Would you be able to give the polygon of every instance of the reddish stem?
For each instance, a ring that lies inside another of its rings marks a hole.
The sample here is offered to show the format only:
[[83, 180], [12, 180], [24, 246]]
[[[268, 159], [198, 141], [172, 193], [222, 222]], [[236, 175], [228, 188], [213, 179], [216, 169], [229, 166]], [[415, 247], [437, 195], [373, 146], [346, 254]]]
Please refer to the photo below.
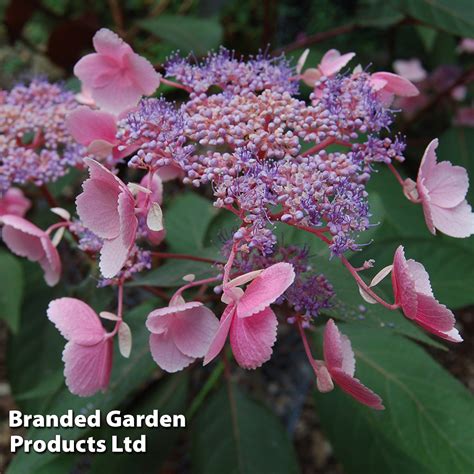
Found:
[[193, 92], [192, 91], [192, 89], [182, 84], [172, 81], [169, 80], [163, 77], [160, 77], [160, 82], [167, 85], [184, 90], [189, 93]]
[[302, 156], [306, 156], [311, 154], [316, 153], [330, 145], [335, 143], [336, 139], [333, 137], [328, 137], [318, 144], [315, 145], [307, 150], [300, 155]]
[[341, 256], [340, 259], [343, 264], [344, 264], [358, 284], [366, 293], [379, 303], [388, 309], [395, 310], [399, 308], [399, 305], [393, 304], [388, 303], [379, 296], [372, 290], [368, 286], [362, 279], [357, 272], [357, 271], [349, 262], [344, 256]]
[[306, 355], [314, 371], [316, 376], [318, 376], [319, 369], [318, 369], [317, 365], [313, 356], [303, 328], [301, 324], [301, 322], [299, 316], [297, 316], [296, 319], [296, 323], [302, 340]]
[[399, 173], [395, 168], [391, 162], [390, 164], [389, 162], [388, 167], [402, 187], [403, 189], [404, 185], [404, 181], [400, 174]]

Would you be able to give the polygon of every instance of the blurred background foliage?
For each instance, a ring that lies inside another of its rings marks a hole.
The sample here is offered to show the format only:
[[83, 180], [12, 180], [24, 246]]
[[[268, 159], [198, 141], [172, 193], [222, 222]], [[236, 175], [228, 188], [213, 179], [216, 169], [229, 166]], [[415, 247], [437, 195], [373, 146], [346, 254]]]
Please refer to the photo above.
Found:
[[[379, 414], [355, 403], [340, 392], [314, 396], [314, 380], [294, 331], [282, 326], [273, 359], [257, 372], [245, 372], [235, 367], [227, 374], [221, 363], [205, 369], [195, 367], [183, 374], [166, 377], [156, 368], [148, 352], [147, 335], [143, 322], [151, 308], [163, 303], [143, 287], [165, 293], [180, 284], [182, 275], [192, 273], [204, 278], [210, 268], [197, 262], [170, 262], [142, 276], [127, 289], [128, 319], [132, 327], [135, 347], [130, 360], [116, 358], [109, 392], [86, 400], [71, 395], [64, 386], [60, 356], [64, 342], [44, 316], [49, 300], [67, 294], [80, 297], [97, 307], [113, 306], [113, 292], [109, 289], [96, 290], [93, 277], [81, 278], [81, 267], [73, 267], [66, 279], [70, 285], [47, 290], [36, 266], [16, 259], [0, 248], [0, 316], [4, 321], [2, 332], [2, 363], [3, 411], [16, 406], [28, 413], [64, 413], [69, 407], [82, 413], [116, 408], [142, 414], [158, 408], [163, 412], [186, 412], [190, 425], [186, 431], [148, 430], [148, 455], [100, 455], [18, 454], [9, 465], [8, 474], [88, 472], [192, 473], [281, 474], [297, 473], [346, 474], [466, 474], [474, 472], [474, 407], [471, 392], [474, 388], [474, 290], [474, 238], [458, 239], [428, 234], [420, 207], [405, 201], [397, 181], [382, 168], [369, 184], [374, 227], [360, 238], [371, 244], [350, 258], [355, 265], [374, 257], [378, 268], [389, 264], [396, 246], [405, 244], [407, 255], [424, 263], [431, 276], [433, 289], [439, 300], [454, 309], [466, 342], [449, 350], [395, 314], [379, 307], [364, 308], [354, 283], [319, 245], [298, 232], [281, 231], [286, 243], [310, 244], [315, 266], [334, 283], [338, 300], [328, 315], [344, 322], [343, 329], [353, 339], [360, 378], [383, 397], [388, 410]], [[472, 112], [474, 55], [459, 51], [461, 38], [474, 37], [474, 6], [471, 0], [265, 0], [0, 0], [0, 87], [8, 88], [17, 82], [39, 75], [79, 88], [71, 70], [80, 56], [91, 50], [91, 38], [99, 27], [111, 27], [143, 54], [160, 70], [167, 56], [175, 50], [198, 57], [223, 45], [245, 56], [263, 51], [274, 55], [284, 53], [295, 62], [306, 47], [311, 49], [306, 65], [314, 67], [328, 48], [357, 52], [356, 62], [371, 69], [392, 71], [394, 60], [418, 58], [428, 74], [423, 101], [409, 114], [399, 113], [393, 130], [407, 138], [407, 162], [398, 168], [403, 176], [415, 177], [423, 150], [433, 137], [440, 137], [439, 158], [465, 166], [474, 177], [474, 124], [457, 120], [461, 108]], [[168, 229], [167, 250], [200, 255], [217, 255], [222, 232], [235, 224], [232, 218], [217, 212], [202, 195], [176, 187], [167, 188], [165, 210]], [[31, 429], [27, 436], [46, 440], [58, 434], [70, 439], [111, 436], [107, 431]], [[82, 181], [75, 172], [53, 185], [52, 192], [73, 206], [74, 188]], [[1, 464], [8, 464], [8, 429], [3, 425]], [[46, 206], [38, 202], [33, 219], [41, 222]], [[181, 94], [162, 86], [158, 92], [178, 100]], [[474, 203], [474, 186], [470, 186], [469, 202]], [[303, 85], [301, 96], [306, 99], [310, 91]], [[391, 292], [388, 281], [382, 291]]]

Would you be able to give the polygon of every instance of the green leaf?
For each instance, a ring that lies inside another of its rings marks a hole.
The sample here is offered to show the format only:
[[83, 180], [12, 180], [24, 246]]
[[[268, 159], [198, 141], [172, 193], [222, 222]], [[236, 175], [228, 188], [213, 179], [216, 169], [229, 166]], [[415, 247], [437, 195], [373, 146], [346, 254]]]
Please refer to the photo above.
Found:
[[394, 6], [388, 2], [377, 0], [363, 0], [358, 3], [358, 9], [356, 19], [356, 23], [361, 26], [380, 28], [387, 28], [403, 20], [403, 14]]
[[340, 325], [341, 330], [351, 338], [357, 361], [356, 376], [383, 398], [386, 409], [382, 412], [375, 411], [358, 403], [337, 388], [331, 394], [316, 394], [316, 405], [322, 426], [335, 450], [337, 459], [341, 461], [347, 474], [358, 474], [362, 472], [369, 474], [391, 473], [422, 474], [437, 474], [441, 473], [462, 474], [474, 471], [474, 454], [471, 448], [474, 442], [474, 399], [467, 389], [436, 363], [417, 345], [394, 334], [364, 329], [350, 325]]
[[[142, 435], [146, 435], [146, 453], [121, 453], [109, 452], [95, 455], [92, 459], [90, 474], [109, 472], [116, 474], [128, 474], [132, 472], [138, 472], [142, 474], [152, 474], [157, 472], [169, 456], [173, 446], [185, 430], [176, 428], [143, 428], [111, 428], [101, 429], [98, 433], [94, 433], [95, 439], [106, 439], [107, 446], [111, 446], [111, 437], [115, 434], [119, 439], [118, 444], [122, 445], [123, 438], [129, 437], [133, 440], [137, 439]], [[185, 373], [172, 375], [155, 389], [148, 393], [144, 399], [134, 407], [130, 414], [135, 415], [145, 415], [152, 414], [154, 410], [158, 410], [160, 415], [167, 414], [172, 415], [184, 413], [187, 393], [187, 377]]]
[[422, 41], [425, 48], [428, 52], [432, 51], [438, 33], [435, 29], [424, 26], [419, 25], [415, 27], [417, 32], [419, 36]]
[[390, 4], [397, 7], [407, 15], [429, 25], [432, 25], [440, 29], [453, 34], [469, 37], [473, 36], [474, 26], [474, 9], [471, 0], [392, 0]]
[[[145, 320], [148, 314], [153, 308], [153, 303], [146, 303], [125, 314], [125, 317], [131, 328], [134, 340], [134, 349], [129, 359], [124, 359], [116, 349], [114, 356], [114, 363], [110, 385], [106, 393], [87, 398], [82, 398], [71, 394], [65, 386], [51, 397], [42, 410], [36, 413], [49, 413], [61, 415], [71, 409], [76, 413], [89, 414], [97, 409], [105, 413], [116, 407], [131, 395], [139, 387], [143, 385], [157, 367], [149, 353], [148, 341], [149, 333], [145, 326]], [[22, 474], [26, 472], [33, 472], [58, 457], [58, 453], [25, 453], [21, 451], [15, 456], [7, 474]], [[27, 434], [28, 439], [41, 439], [48, 441], [58, 434], [65, 439], [78, 439], [86, 434], [87, 428], [30, 428]], [[45, 344], [39, 353], [52, 352], [54, 357], [60, 362], [62, 349], [53, 351], [46, 342]], [[23, 347], [22, 355], [28, 353], [30, 357], [35, 357]], [[49, 347], [45, 352], [44, 347]]]
[[[27, 413], [35, 413], [40, 412], [44, 404], [48, 402], [50, 396], [58, 390], [62, 383], [62, 368], [61, 353], [64, 346], [64, 340], [47, 318], [46, 313], [49, 302], [65, 290], [59, 286], [52, 288], [46, 286], [43, 277], [43, 273], [38, 264], [23, 260], [22, 264], [25, 281], [25, 295], [21, 309], [21, 318], [20, 331], [8, 339], [7, 354], [7, 373], [13, 396], [21, 409]], [[49, 350], [44, 350], [45, 346]]]
[[193, 425], [192, 453], [193, 471], [199, 474], [270, 474], [293, 474], [299, 472], [294, 450], [276, 416], [262, 405], [248, 398], [236, 386], [232, 385], [227, 389], [222, 387], [201, 410], [198, 414]]
[[184, 53], [194, 52], [197, 56], [203, 56], [210, 50], [218, 47], [222, 43], [223, 30], [217, 18], [195, 18], [186, 16], [174, 15], [160, 15], [159, 17], [142, 20], [137, 23], [140, 27], [165, 41], [179, 49]]
[[175, 198], [167, 208], [164, 216], [167, 233], [166, 240], [172, 252], [179, 252], [200, 254], [204, 249], [206, 231], [211, 221], [218, 211], [212, 206], [211, 202], [200, 196], [192, 192], [188, 192]]
[[186, 283], [183, 279], [183, 276], [190, 274], [196, 275], [196, 280], [208, 278], [217, 275], [219, 272], [212, 264], [203, 262], [198, 262], [187, 260], [175, 260], [171, 259], [157, 268], [143, 275], [128, 283], [127, 286], [153, 286], [165, 288], [171, 288], [181, 286]]
[[12, 255], [3, 251], [0, 254], [0, 318], [5, 321], [13, 332], [17, 332], [20, 320], [20, 311], [23, 294], [23, 275], [20, 262]]

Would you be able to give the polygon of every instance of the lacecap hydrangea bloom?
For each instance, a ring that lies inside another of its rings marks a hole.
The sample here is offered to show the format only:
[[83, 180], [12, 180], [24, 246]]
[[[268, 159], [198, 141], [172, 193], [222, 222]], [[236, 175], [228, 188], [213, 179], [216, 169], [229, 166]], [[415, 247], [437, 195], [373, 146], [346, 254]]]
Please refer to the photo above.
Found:
[[[397, 249], [393, 264], [381, 270], [369, 284], [360, 274], [374, 265], [371, 261], [355, 269], [347, 259], [348, 252], [360, 249], [367, 241], [363, 233], [372, 225], [366, 183], [371, 179], [375, 165], [390, 167], [409, 200], [422, 204], [430, 231], [436, 229], [462, 238], [473, 233], [472, 212], [465, 199], [468, 184], [466, 172], [456, 169], [450, 175], [451, 165], [436, 162], [433, 143], [428, 147], [416, 183], [403, 179], [393, 165], [404, 162], [405, 143], [401, 137], [389, 135], [395, 112], [391, 107], [394, 97], [412, 97], [419, 91], [407, 78], [388, 72], [373, 72], [349, 65], [355, 54], [330, 50], [319, 63], [304, 70], [306, 55], [293, 67], [285, 57], [273, 58], [263, 54], [245, 60], [222, 48], [199, 61], [173, 54], [160, 77], [149, 64], [112, 32], [100, 30], [94, 38], [95, 52], [80, 60], [75, 70], [82, 83], [82, 108], [70, 113], [67, 127], [81, 144], [101, 156], [84, 161], [90, 173], [76, 202], [79, 221], [65, 216], [57, 226], [67, 228], [90, 258], [100, 258], [99, 269], [105, 279], [98, 286], [113, 285], [118, 289], [117, 314], [100, 314], [115, 321], [115, 328], [107, 334], [93, 311], [84, 307], [84, 325], [66, 321], [75, 317], [64, 298], [50, 307], [49, 316], [75, 348], [65, 354], [67, 384], [74, 393], [84, 396], [106, 388], [111, 369], [107, 349], [117, 334], [122, 355], [129, 355], [132, 335], [124, 320], [123, 294], [125, 282], [155, 263], [151, 257], [193, 259], [208, 262], [216, 275], [198, 281], [194, 275], [182, 275], [185, 283], [173, 293], [167, 306], [154, 309], [147, 319], [152, 357], [164, 371], [175, 372], [202, 358], [205, 365], [220, 355], [228, 338], [236, 362], [245, 369], [256, 369], [271, 358], [279, 324], [290, 324], [299, 334], [321, 391], [330, 391], [336, 385], [363, 404], [382, 410], [382, 399], [354, 377], [355, 359], [350, 342], [330, 319], [326, 324], [323, 344], [324, 360], [314, 359], [305, 331], [333, 304], [334, 288], [317, 267], [307, 248], [278, 241], [276, 225], [293, 227], [326, 244], [333, 259], [339, 259], [367, 302], [402, 311], [407, 318], [433, 334], [452, 342], [461, 342], [452, 313], [434, 298], [424, 266], [405, 257], [402, 248]], [[160, 243], [166, 230], [166, 206], [162, 211], [163, 183], [174, 179], [212, 195], [214, 206], [235, 216], [237, 226], [222, 244], [222, 260], [149, 250]], [[202, 292], [210, 286], [220, 297], [220, 303], [206, 306], [200, 301], [185, 302], [182, 293], [199, 286]], [[178, 103], [151, 96], [161, 82], [179, 88], [185, 97]], [[394, 303], [386, 302], [374, 289], [391, 272]], [[301, 80], [313, 88], [307, 101], [298, 94]], [[93, 357], [104, 370], [86, 373], [89, 357]], [[119, 161], [127, 163], [133, 182], [123, 173], [117, 177]], [[81, 127], [90, 119], [95, 127]]]

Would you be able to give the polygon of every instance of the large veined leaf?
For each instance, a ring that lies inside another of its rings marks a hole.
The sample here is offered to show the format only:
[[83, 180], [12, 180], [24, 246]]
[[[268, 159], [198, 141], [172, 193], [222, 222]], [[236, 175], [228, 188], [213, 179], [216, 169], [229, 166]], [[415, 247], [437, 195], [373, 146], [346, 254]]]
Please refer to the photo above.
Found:
[[[119, 439], [119, 444], [123, 445], [122, 441], [125, 437], [129, 437], [133, 440], [137, 439], [142, 435], [146, 435], [146, 453], [115, 453], [111, 452], [95, 455], [92, 459], [90, 474], [112, 472], [116, 474], [128, 474], [132, 472], [139, 472], [143, 474], [153, 474], [159, 471], [160, 467], [167, 459], [174, 444], [182, 433], [184, 429], [172, 428], [152, 428], [143, 427], [139, 428], [105, 428], [94, 434], [95, 439], [105, 439], [108, 446], [111, 446], [111, 437], [116, 435]], [[185, 406], [187, 391], [187, 373], [182, 373], [171, 376], [148, 394], [140, 403], [136, 404], [130, 414], [135, 415], [148, 415], [157, 409], [160, 416], [165, 414], [172, 415], [185, 413]]]
[[204, 405], [198, 413], [192, 427], [193, 431], [192, 457], [194, 472], [198, 474], [273, 474], [293, 474], [299, 472], [293, 448], [277, 418], [269, 410], [258, 403], [248, 398], [236, 387], [232, 385], [227, 388], [223, 387]]
[[6, 321], [11, 330], [17, 332], [20, 319], [20, 310], [23, 292], [23, 277], [22, 268], [19, 260], [9, 253], [2, 251], [0, 254], [0, 318]]
[[[105, 413], [120, 404], [148, 379], [156, 367], [150, 355], [148, 344], [149, 333], [145, 326], [145, 318], [153, 308], [153, 303], [148, 303], [138, 307], [131, 311], [126, 313], [125, 317], [131, 328], [134, 340], [134, 349], [129, 359], [124, 359], [116, 349], [114, 356], [114, 365], [110, 384], [107, 392], [87, 398], [78, 397], [73, 395], [64, 387], [48, 399], [41, 413], [49, 413], [61, 415], [71, 409], [76, 413], [89, 414], [98, 409]], [[15, 457], [8, 470], [8, 474], [22, 474], [26, 472], [33, 472], [58, 457], [58, 453], [27, 453], [20, 451]], [[64, 439], [77, 439], [85, 435], [87, 428], [57, 428], [31, 428], [27, 434], [28, 439], [38, 439], [49, 440], [59, 433]], [[53, 354], [60, 362], [61, 356], [61, 349]]]
[[223, 32], [217, 18], [195, 18], [186, 16], [172, 15], [161, 15], [158, 17], [146, 19], [138, 22], [140, 27], [179, 49], [184, 53], [194, 52], [198, 56], [204, 55], [210, 50], [218, 47], [221, 43], [222, 36]]
[[217, 213], [217, 211], [208, 200], [192, 192], [188, 192], [175, 198], [166, 209], [164, 216], [165, 225], [167, 232], [166, 241], [172, 251], [197, 254], [205, 250], [205, 239], [206, 231], [212, 219]]
[[422, 22], [453, 34], [469, 37], [473, 36], [474, 26], [474, 9], [471, 0], [391, 0], [391, 5], [398, 8], [405, 14]]
[[356, 356], [356, 376], [383, 398], [386, 410], [378, 412], [359, 404], [337, 388], [332, 393], [316, 395], [316, 406], [323, 426], [347, 474], [357, 474], [363, 472], [369, 474], [391, 473], [424, 474], [466, 474], [474, 471], [474, 455], [472, 448], [474, 441], [474, 400], [470, 392], [434, 361], [416, 344], [398, 335], [341, 324], [340, 329], [350, 337]]

